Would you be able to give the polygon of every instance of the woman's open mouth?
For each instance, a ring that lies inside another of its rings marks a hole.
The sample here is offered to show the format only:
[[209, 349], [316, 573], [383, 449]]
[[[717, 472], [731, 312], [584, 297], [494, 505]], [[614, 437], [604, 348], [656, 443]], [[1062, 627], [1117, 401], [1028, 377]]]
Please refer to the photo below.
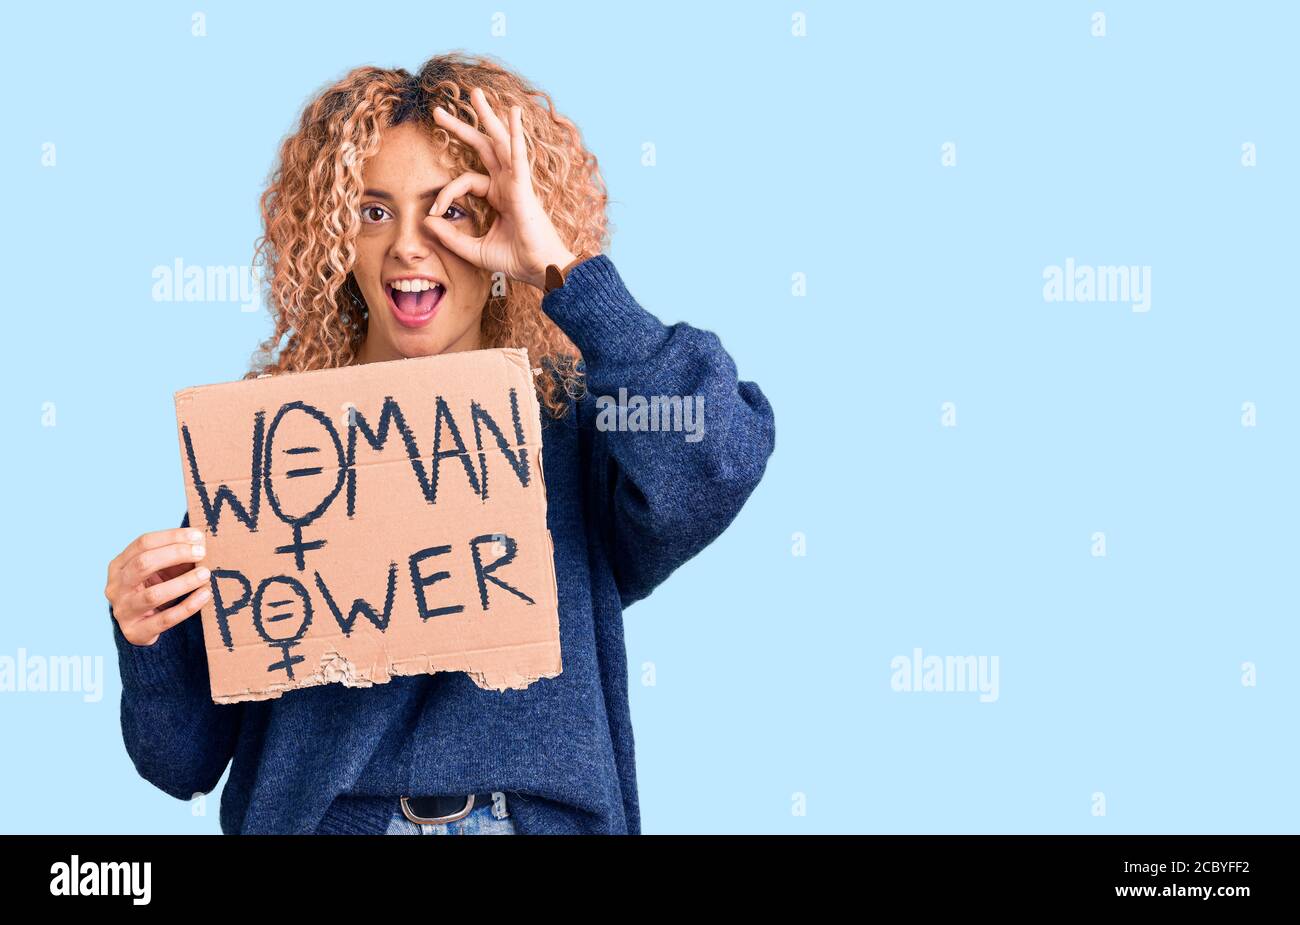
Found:
[[385, 287], [386, 294], [395, 318], [403, 326], [415, 328], [428, 324], [435, 316], [446, 288], [437, 281], [426, 278], [407, 278], [398, 280], [391, 280]]

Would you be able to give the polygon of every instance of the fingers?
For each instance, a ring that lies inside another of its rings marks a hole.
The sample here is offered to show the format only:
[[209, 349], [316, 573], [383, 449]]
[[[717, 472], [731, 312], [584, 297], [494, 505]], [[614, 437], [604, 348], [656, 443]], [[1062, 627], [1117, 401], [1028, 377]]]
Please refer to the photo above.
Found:
[[487, 175], [480, 173], [468, 171], [455, 178], [441, 190], [429, 211], [429, 216], [442, 216], [447, 210], [455, 199], [467, 193], [483, 198], [487, 197], [491, 181]]
[[123, 635], [135, 645], [152, 645], [162, 633], [197, 613], [210, 597], [210, 589], [206, 585], [190, 593], [185, 599], [176, 605], [133, 622], [129, 628], [123, 626]]
[[[474, 148], [491, 174], [504, 167], [516, 173], [520, 162], [516, 147], [514, 129], [508, 129], [492, 108], [483, 89], [474, 86], [470, 92], [471, 102], [478, 116], [484, 132], [477, 130], [440, 107], [434, 109], [434, 121]], [[511, 119], [518, 118], [520, 144], [522, 144], [522, 109], [517, 117], [512, 112]], [[526, 148], [522, 162], [526, 167]]]
[[488, 172], [492, 173], [501, 168], [490, 138], [439, 106], [434, 111], [435, 122], [476, 151]]
[[506, 164], [512, 164], [511, 148], [512, 149], [511, 137], [504, 124], [492, 108], [486, 97], [485, 91], [478, 87], [473, 87], [470, 94], [472, 102], [494, 146], [494, 150], [498, 155], [499, 161]]
[[146, 550], [168, 545], [181, 543], [202, 544], [204, 535], [200, 530], [192, 528], [177, 528], [166, 530], [149, 532], [141, 535], [134, 540], [117, 556], [109, 564], [110, 576], [116, 574], [124, 563], [134, 558]]
[[206, 588], [210, 571], [202, 566], [189, 570], [174, 578], [146, 586], [127, 593], [122, 603], [124, 618], [129, 619], [148, 616], [167, 604], [197, 589]]
[[437, 236], [440, 242], [460, 258], [480, 268], [485, 267], [481, 256], [482, 239], [469, 235], [441, 216], [430, 215], [425, 219], [426, 223]]
[[165, 568], [202, 561], [206, 553], [205, 546], [201, 543], [182, 542], [145, 549], [121, 565], [115, 577], [111, 577], [107, 593], [111, 600], [121, 597], [124, 592], [148, 583], [151, 576]]
[[512, 170], [517, 178], [527, 178], [531, 183], [531, 165], [528, 153], [523, 125], [522, 106], [514, 105], [510, 109], [511, 121], [511, 146]]
[[[208, 568], [188, 566], [201, 560], [206, 555], [202, 531], [190, 527], [144, 533], [129, 544], [109, 565], [105, 594], [111, 604], [113, 615], [126, 638], [135, 645], [151, 645], [164, 630], [193, 615], [211, 597]], [[157, 609], [162, 605], [183, 597], [177, 604], [162, 610]]]

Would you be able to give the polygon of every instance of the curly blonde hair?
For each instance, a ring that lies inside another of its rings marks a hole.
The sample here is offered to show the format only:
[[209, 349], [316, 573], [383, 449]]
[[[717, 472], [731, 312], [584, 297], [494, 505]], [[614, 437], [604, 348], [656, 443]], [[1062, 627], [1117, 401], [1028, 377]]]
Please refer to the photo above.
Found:
[[[455, 175], [467, 170], [487, 172], [476, 152], [433, 122], [432, 111], [439, 105], [481, 131], [470, 97], [470, 88], [480, 87], [499, 116], [520, 104], [539, 199], [571, 253], [595, 255], [608, 243], [607, 192], [594, 155], [586, 149], [576, 124], [556, 111], [550, 96], [492, 58], [457, 51], [431, 57], [414, 75], [403, 69], [358, 67], [307, 103], [296, 131], [284, 138], [276, 165], [260, 201], [264, 231], [255, 247], [254, 266], [260, 266], [275, 330], [256, 350], [246, 378], [351, 365], [367, 333], [368, 311], [351, 270], [355, 262], [364, 166], [379, 148], [382, 130], [411, 121], [427, 130]], [[550, 365], [553, 375], [537, 377], [540, 402], [559, 418], [583, 389], [579, 351], [541, 309], [541, 293], [532, 286], [507, 284], [504, 293], [490, 295], [481, 320], [485, 347], [526, 347], [532, 360]], [[496, 213], [479, 197], [466, 197], [478, 235], [490, 227]]]

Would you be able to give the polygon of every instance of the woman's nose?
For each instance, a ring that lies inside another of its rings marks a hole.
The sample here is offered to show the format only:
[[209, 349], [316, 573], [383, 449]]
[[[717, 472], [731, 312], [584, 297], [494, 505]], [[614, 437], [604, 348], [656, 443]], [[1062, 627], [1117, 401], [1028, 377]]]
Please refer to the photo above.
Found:
[[420, 221], [404, 220], [399, 224], [398, 233], [392, 247], [392, 255], [405, 262], [417, 262], [427, 257], [431, 249], [431, 245], [428, 239], [428, 234]]

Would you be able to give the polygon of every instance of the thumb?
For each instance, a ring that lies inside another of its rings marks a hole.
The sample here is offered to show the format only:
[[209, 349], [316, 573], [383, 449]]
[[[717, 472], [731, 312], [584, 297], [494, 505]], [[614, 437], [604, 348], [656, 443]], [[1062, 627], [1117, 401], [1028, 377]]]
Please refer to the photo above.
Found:
[[474, 237], [455, 227], [453, 223], [439, 216], [429, 216], [426, 220], [430, 228], [444, 245], [456, 255], [476, 266], [482, 268], [481, 251], [481, 239]]

